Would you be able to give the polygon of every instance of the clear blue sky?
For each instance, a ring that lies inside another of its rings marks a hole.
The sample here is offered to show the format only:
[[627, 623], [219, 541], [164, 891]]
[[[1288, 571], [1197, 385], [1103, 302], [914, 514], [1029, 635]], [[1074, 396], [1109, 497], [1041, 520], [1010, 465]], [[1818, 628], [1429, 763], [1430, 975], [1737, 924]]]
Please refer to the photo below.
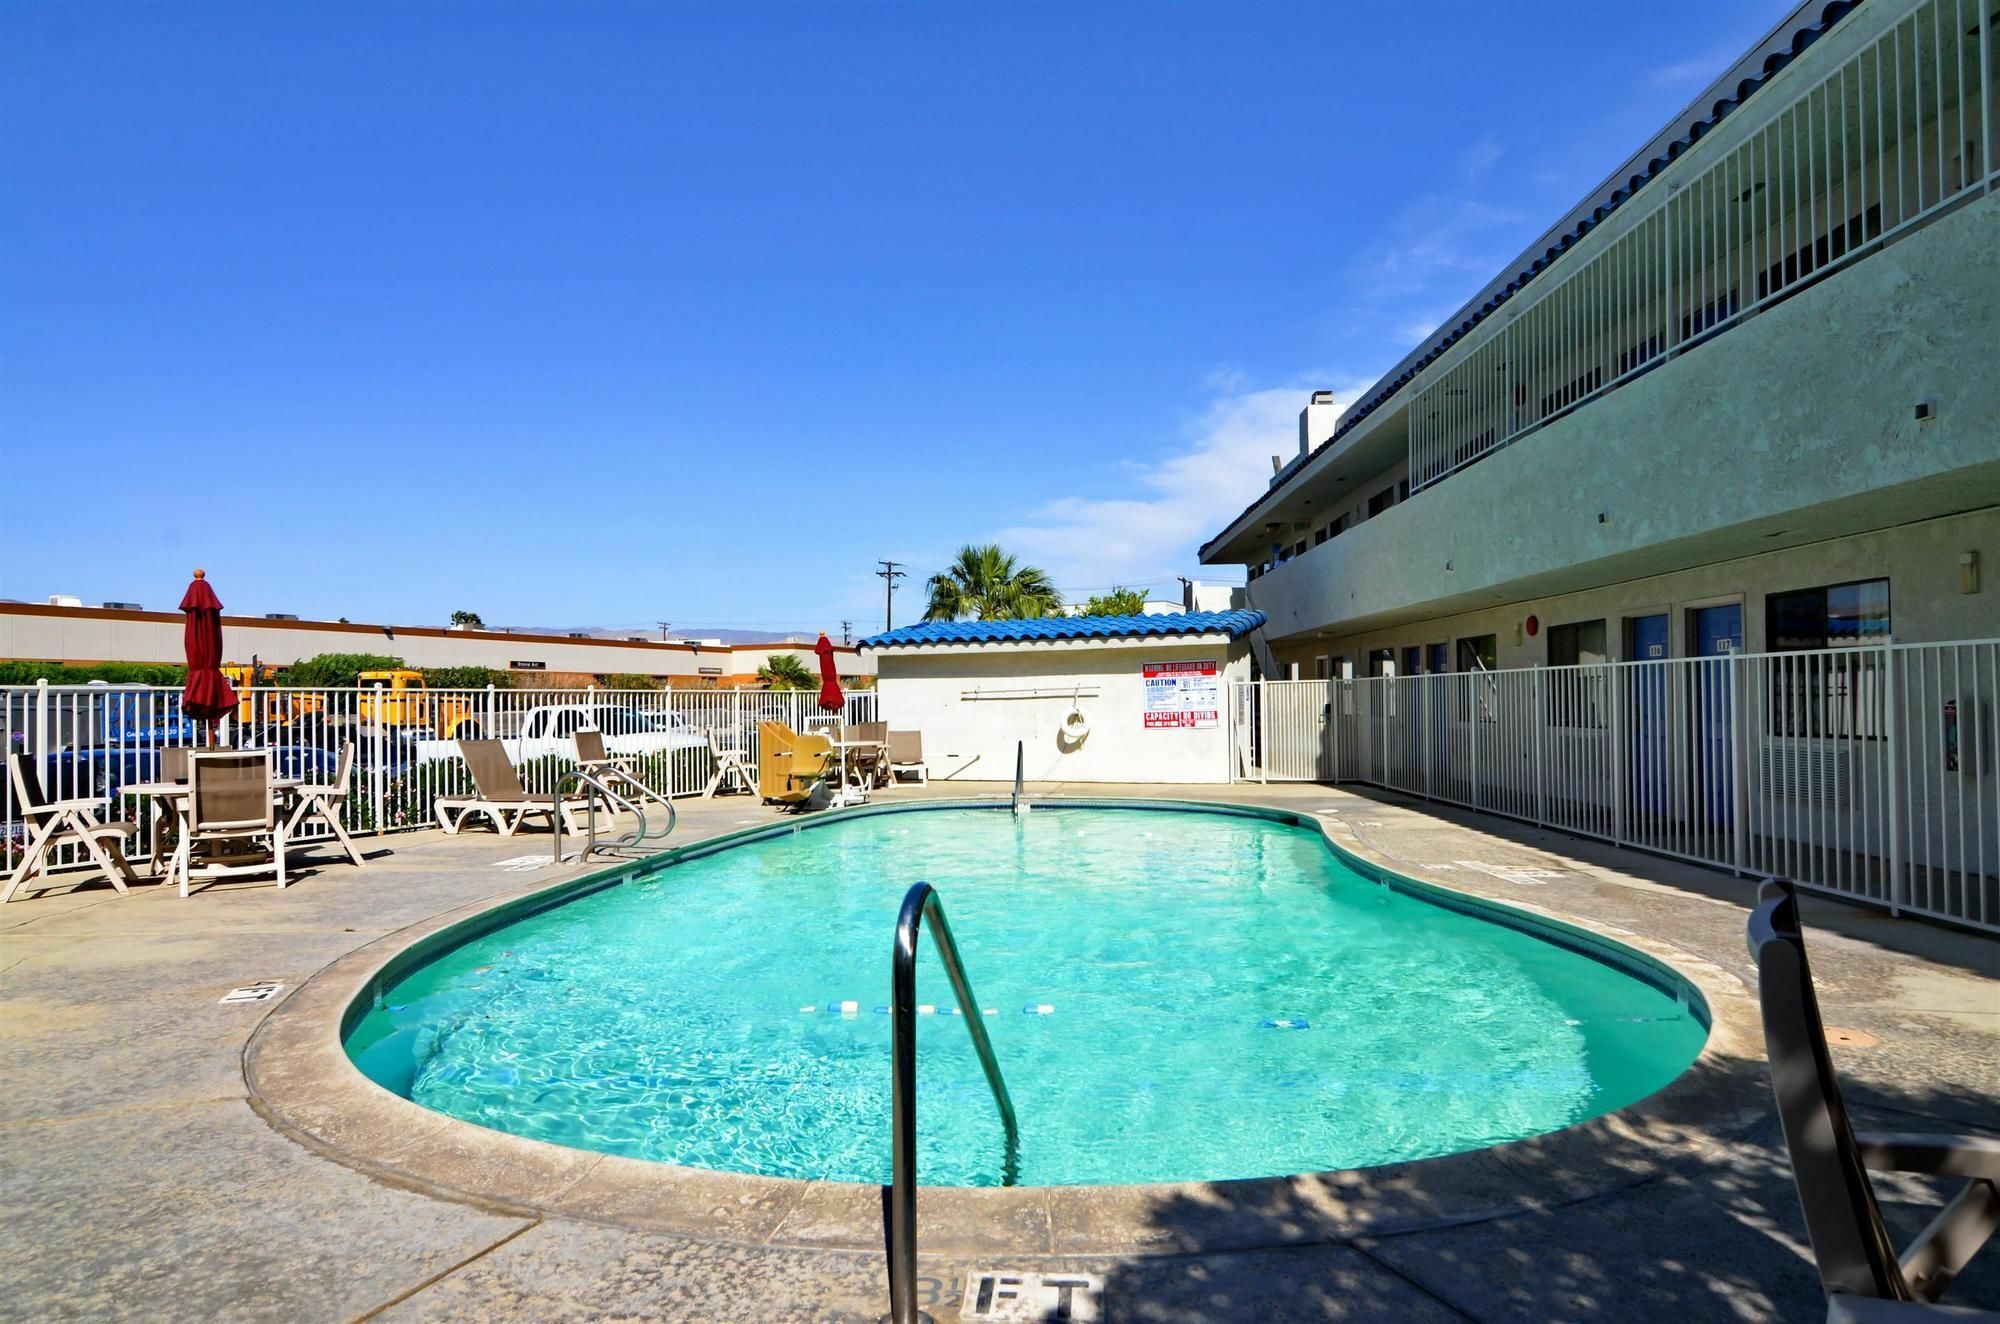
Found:
[[1357, 389], [1385, 369], [1785, 13], [1777, 3], [1118, 4], [21, 4], [0, 2], [0, 595], [36, 600], [57, 592], [172, 607], [193, 565], [206, 565], [229, 608], [418, 625], [467, 607], [496, 623], [880, 628], [880, 556], [911, 563], [898, 617], [920, 610], [921, 579], [964, 541], [1001, 538], [1077, 593], [1119, 581], [1175, 592], [1201, 541], [1260, 488], [1309, 388]]

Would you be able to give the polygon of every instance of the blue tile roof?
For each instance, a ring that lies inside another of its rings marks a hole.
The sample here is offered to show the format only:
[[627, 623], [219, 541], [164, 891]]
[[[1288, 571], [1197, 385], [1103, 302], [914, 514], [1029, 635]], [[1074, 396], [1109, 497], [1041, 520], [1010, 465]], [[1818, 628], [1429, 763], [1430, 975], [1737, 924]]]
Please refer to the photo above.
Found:
[[924, 646], [994, 642], [1137, 638], [1222, 633], [1234, 640], [1264, 625], [1268, 617], [1260, 610], [1232, 610], [1216, 612], [1113, 616], [1061, 616], [1014, 620], [924, 622], [863, 639], [859, 647]]

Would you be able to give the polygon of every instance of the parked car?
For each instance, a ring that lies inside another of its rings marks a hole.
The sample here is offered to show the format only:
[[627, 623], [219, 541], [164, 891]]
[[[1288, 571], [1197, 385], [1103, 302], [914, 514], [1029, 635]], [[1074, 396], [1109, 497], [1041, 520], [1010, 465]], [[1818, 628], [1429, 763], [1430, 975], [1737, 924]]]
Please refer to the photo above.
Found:
[[[609, 703], [553, 703], [535, 707], [523, 714], [519, 733], [500, 740], [515, 765], [549, 755], [574, 756], [574, 734], [578, 729], [591, 728], [603, 732], [607, 752], [614, 756], [634, 756], [705, 747], [706, 737], [690, 728], [681, 714], [648, 711]], [[458, 758], [457, 740], [439, 739], [413, 741], [410, 754], [417, 764]]]

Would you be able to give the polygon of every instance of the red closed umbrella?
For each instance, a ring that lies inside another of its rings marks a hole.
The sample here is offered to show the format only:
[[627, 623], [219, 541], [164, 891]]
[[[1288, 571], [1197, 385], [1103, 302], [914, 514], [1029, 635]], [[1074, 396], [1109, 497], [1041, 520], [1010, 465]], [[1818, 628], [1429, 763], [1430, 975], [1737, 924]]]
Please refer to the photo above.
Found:
[[181, 706], [185, 716], [211, 724], [232, 712], [239, 700], [220, 668], [222, 657], [222, 633], [220, 617], [222, 606], [201, 569], [197, 569], [179, 607], [186, 615], [184, 646], [188, 675]]
[[844, 705], [844, 698], [839, 682], [833, 648], [826, 634], [821, 632], [814, 650], [817, 654], [822, 681], [818, 699], [819, 706], [827, 712], [842, 712]]

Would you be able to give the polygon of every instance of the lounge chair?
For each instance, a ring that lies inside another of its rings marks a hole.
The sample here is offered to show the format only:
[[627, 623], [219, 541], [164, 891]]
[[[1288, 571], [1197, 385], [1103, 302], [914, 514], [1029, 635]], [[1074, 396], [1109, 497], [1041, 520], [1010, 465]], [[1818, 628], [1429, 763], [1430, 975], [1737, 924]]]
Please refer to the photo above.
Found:
[[917, 777], [919, 785], [928, 785], [928, 773], [922, 750], [921, 733], [917, 731], [891, 731], [887, 731], [887, 768], [891, 782], [900, 774], [912, 773]]
[[[119, 893], [126, 893], [135, 877], [123, 853], [122, 842], [137, 830], [134, 823], [121, 821], [98, 822], [95, 814], [112, 803], [108, 797], [86, 797], [51, 801], [46, 798], [35, 763], [37, 756], [17, 751], [9, 759], [17, 815], [27, 834], [20, 860], [10, 874], [0, 904], [12, 899], [16, 891], [37, 881], [36, 892], [98, 874], [108, 879]], [[57, 869], [56, 853], [63, 846], [81, 846], [84, 858], [73, 863], [85, 866]]]
[[363, 866], [365, 862], [356, 845], [341, 822], [341, 812], [350, 793], [350, 779], [356, 752], [356, 745], [350, 741], [343, 745], [331, 783], [299, 785], [294, 792], [296, 799], [287, 823], [287, 837], [294, 835], [315, 819], [327, 826], [355, 866]]
[[582, 832], [580, 816], [585, 808], [581, 796], [526, 792], [500, 740], [490, 739], [462, 739], [457, 742], [474, 783], [475, 790], [471, 796], [440, 796], [433, 807], [439, 826], [448, 834], [456, 835], [470, 814], [483, 814], [502, 836], [512, 836], [529, 816], [547, 819], [552, 830], [574, 835]]
[[808, 802], [821, 781], [837, 772], [837, 762], [831, 744], [824, 736], [798, 733], [782, 722], [768, 721], [759, 724], [759, 793], [764, 802], [798, 806]]
[[716, 729], [706, 731], [709, 751], [713, 760], [713, 772], [703, 792], [703, 799], [711, 799], [719, 788], [736, 789], [740, 787], [754, 795], [758, 792], [757, 771], [752, 765], [745, 750], [724, 744]]
[[286, 827], [273, 794], [270, 750], [195, 750], [188, 756], [188, 789], [184, 819], [169, 866], [169, 880], [175, 882], [183, 899], [190, 894], [190, 882], [271, 873], [279, 890], [287, 886]]
[[[1790, 885], [1771, 879], [1762, 884], [1749, 925], [1749, 946], [1759, 968], [1759, 991], [1774, 1093], [1815, 1259], [1829, 1302], [1827, 1320], [1848, 1322], [1998, 1319], [1995, 1315], [1932, 1305], [2000, 1223], [2000, 1141], [1971, 1136], [1853, 1132], [1831, 1061], [1800, 929], [1795, 893]], [[1968, 1179], [1959, 1193], [1899, 1257], [1883, 1223], [1867, 1173], [1869, 1169]]]
[[573, 733], [579, 768], [597, 779], [607, 787], [635, 804], [649, 799], [672, 809], [670, 800], [634, 775], [631, 770], [638, 760], [630, 756], [610, 756], [607, 752], [602, 732], [594, 728], [581, 728]]

